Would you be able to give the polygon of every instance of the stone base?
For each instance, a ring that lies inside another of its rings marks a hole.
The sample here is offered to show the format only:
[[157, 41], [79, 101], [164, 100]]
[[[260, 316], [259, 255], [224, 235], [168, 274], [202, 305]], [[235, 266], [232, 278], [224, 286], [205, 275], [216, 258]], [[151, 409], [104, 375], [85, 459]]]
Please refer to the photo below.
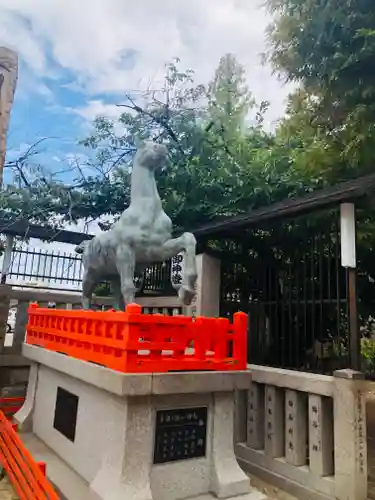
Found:
[[[32, 434], [25, 441], [42, 443], [49, 451], [42, 459], [47, 462], [47, 473], [68, 500], [76, 500], [74, 493], [67, 493], [66, 474], [56, 472], [56, 467], [49, 472], [51, 457], [65, 465], [86, 487], [87, 500], [208, 500], [216, 499], [260, 500], [266, 497], [251, 488], [249, 479], [239, 466], [234, 455], [233, 436], [234, 392], [249, 387], [250, 372], [201, 372], [154, 374], [124, 374], [37, 347], [24, 345], [24, 355], [34, 363], [25, 407], [15, 416], [20, 424], [32, 429]], [[56, 409], [58, 391], [68, 395], [64, 406]], [[182, 459], [190, 450], [202, 452], [193, 458]], [[157, 441], [159, 452], [159, 464], [153, 457]], [[62, 430], [57, 423], [58, 412], [62, 417]], [[204, 419], [198, 415], [207, 412], [206, 433]], [[73, 423], [72, 408], [77, 408]], [[155, 433], [157, 418], [159, 432]], [[177, 410], [171, 413], [165, 410]]]

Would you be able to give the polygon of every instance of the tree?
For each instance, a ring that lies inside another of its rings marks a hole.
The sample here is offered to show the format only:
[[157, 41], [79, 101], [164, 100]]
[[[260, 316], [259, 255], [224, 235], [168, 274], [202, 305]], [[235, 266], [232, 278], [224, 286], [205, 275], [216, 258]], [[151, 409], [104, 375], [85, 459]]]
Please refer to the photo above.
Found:
[[241, 66], [233, 55], [228, 53], [221, 58], [213, 79], [208, 86], [208, 112], [216, 128], [228, 137], [245, 132], [246, 120], [250, 111], [255, 105], [255, 101], [246, 84], [244, 67]]
[[270, 50], [267, 55], [277, 72], [287, 80], [299, 83], [305, 93], [304, 103], [310, 107], [310, 123], [304, 122], [304, 126], [313, 127], [310, 142], [315, 142], [317, 137], [323, 148], [337, 151], [332, 157], [331, 169], [338, 165], [336, 179], [355, 176], [372, 170], [375, 157], [374, 147], [375, 137], [375, 74], [372, 62], [375, 55], [375, 9], [372, 0], [307, 0], [303, 2], [296, 0], [268, 0], [268, 5], [274, 16], [274, 22], [269, 29]]
[[[191, 70], [181, 71], [178, 60], [167, 65], [164, 84], [161, 90], [145, 92], [138, 100], [130, 94], [120, 106], [124, 109], [117, 123], [100, 116], [93, 122], [93, 133], [82, 143], [91, 151], [89, 164], [93, 175], [83, 176], [82, 169], [77, 168], [77, 177], [71, 186], [46, 175], [26, 176], [29, 157], [17, 163], [19, 185], [9, 185], [0, 198], [0, 208], [11, 209], [13, 215], [22, 215], [34, 221], [47, 222], [51, 217], [60, 222], [99, 217], [104, 214], [117, 215], [128, 206], [131, 164], [137, 141], [150, 138], [167, 144], [169, 152], [168, 166], [158, 174], [158, 187], [167, 213], [171, 215], [177, 230], [190, 229], [215, 217], [236, 214], [280, 199], [294, 190], [294, 182], [285, 148], [280, 146], [272, 135], [262, 129], [262, 119], [266, 104], [257, 105], [244, 84], [243, 69], [232, 56], [225, 56], [208, 88], [194, 84], [194, 74]], [[250, 111], [256, 115], [255, 124], [247, 119]]]

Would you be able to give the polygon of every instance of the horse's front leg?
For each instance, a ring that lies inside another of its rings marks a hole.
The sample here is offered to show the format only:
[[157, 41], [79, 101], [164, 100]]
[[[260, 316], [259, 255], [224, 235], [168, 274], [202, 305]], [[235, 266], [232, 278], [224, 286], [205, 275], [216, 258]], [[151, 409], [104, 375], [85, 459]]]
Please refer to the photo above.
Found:
[[125, 306], [134, 302], [135, 298], [134, 274], [135, 268], [135, 255], [133, 250], [127, 246], [122, 245], [117, 249], [116, 258], [116, 264], [118, 273], [119, 273], [121, 285], [121, 291], [124, 303]]
[[181, 252], [184, 252], [184, 265], [183, 282], [181, 286], [178, 290], [179, 297], [184, 305], [190, 305], [195, 295], [195, 286], [197, 278], [196, 255], [196, 241], [195, 236], [191, 233], [185, 233], [177, 238], [165, 242], [161, 249], [161, 256], [163, 261], [171, 258]]
[[91, 301], [93, 292], [98, 282], [97, 278], [89, 269], [85, 269], [82, 280], [82, 305], [84, 310], [89, 310], [91, 307]]

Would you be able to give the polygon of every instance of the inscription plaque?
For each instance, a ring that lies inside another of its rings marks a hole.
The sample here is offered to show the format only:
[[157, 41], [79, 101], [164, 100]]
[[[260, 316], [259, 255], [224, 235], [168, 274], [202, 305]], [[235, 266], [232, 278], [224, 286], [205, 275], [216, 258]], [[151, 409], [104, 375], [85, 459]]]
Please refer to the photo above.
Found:
[[71, 441], [74, 442], [75, 438], [78, 407], [79, 397], [58, 386], [57, 391], [53, 427]]
[[157, 411], [156, 416], [154, 451], [154, 464], [159, 464], [188, 459], [204, 457], [206, 455], [207, 433], [207, 421], [208, 407], [194, 407], [188, 408], [161, 410]]

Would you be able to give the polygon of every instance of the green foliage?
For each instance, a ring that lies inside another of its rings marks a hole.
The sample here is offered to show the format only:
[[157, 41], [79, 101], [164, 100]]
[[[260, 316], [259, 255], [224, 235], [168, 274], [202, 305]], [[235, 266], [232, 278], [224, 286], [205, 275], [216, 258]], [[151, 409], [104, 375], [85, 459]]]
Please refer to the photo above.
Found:
[[166, 211], [172, 218], [177, 230], [196, 227], [216, 217], [233, 215], [275, 202], [294, 194], [299, 194], [317, 185], [315, 178], [308, 182], [291, 168], [290, 146], [263, 129], [263, 119], [268, 103], [257, 105], [244, 80], [244, 69], [229, 53], [222, 58], [212, 81], [207, 87], [194, 84], [194, 74], [192, 70], [181, 71], [178, 59], [167, 65], [164, 84], [160, 90], [146, 93], [142, 96], [142, 106], [130, 95], [122, 106], [124, 111], [117, 122], [101, 117], [95, 118], [91, 135], [82, 142], [91, 155], [91, 170], [103, 174], [78, 179], [76, 185], [66, 186], [59, 182], [37, 178], [32, 184], [22, 188], [9, 185], [0, 197], [0, 209], [10, 209], [13, 215], [22, 215], [34, 221], [43, 222], [54, 220], [60, 223], [100, 217], [104, 214], [119, 215], [129, 204], [131, 164], [139, 140], [152, 139], [166, 144], [169, 152], [168, 165], [157, 175], [158, 188]]
[[213, 79], [210, 83], [208, 89], [208, 112], [213, 124], [215, 132], [224, 135], [224, 139], [232, 139], [234, 135], [243, 132], [245, 128], [245, 122], [250, 110], [254, 107], [256, 103], [246, 84], [244, 68], [240, 65], [232, 54], [226, 54], [221, 59]]
[[269, 29], [270, 49], [267, 56], [277, 72], [289, 80], [297, 83], [303, 87], [302, 97], [298, 91], [299, 104], [293, 103], [290, 109], [292, 125], [298, 121], [308, 146], [299, 159], [303, 166], [306, 162], [312, 165], [318, 163], [329, 170], [331, 175], [335, 171], [335, 180], [372, 171], [375, 158], [375, 75], [372, 62], [375, 55], [375, 8], [372, 0], [272, 0], [268, 0], [268, 6], [274, 15], [274, 22]]
[[[165, 169], [157, 175], [158, 188], [166, 211], [171, 217], [177, 229], [182, 230], [201, 225], [216, 217], [233, 215], [281, 200], [290, 195], [304, 192], [317, 185], [315, 180], [298, 179], [291, 168], [289, 147], [263, 129], [263, 119], [268, 103], [262, 103], [258, 106], [244, 82], [244, 70], [231, 54], [227, 54], [221, 60], [213, 78], [206, 89], [203, 85], [194, 86], [193, 71], [182, 72], [178, 67], [178, 61], [168, 64], [164, 87], [159, 95], [152, 94], [141, 109], [130, 96], [119, 121], [124, 131], [120, 138], [115, 135], [116, 124], [102, 118], [95, 120], [93, 134], [83, 143], [97, 152], [97, 160], [102, 169], [115, 162], [116, 168], [115, 179], [119, 178], [128, 186], [132, 152], [139, 139], [152, 138], [167, 145], [169, 152], [169, 162]], [[123, 189], [124, 196], [118, 195], [124, 208], [128, 202], [128, 191]], [[106, 210], [116, 214], [117, 208], [109, 205]], [[248, 119], [251, 114], [256, 117], [253, 122]]]
[[99, 297], [109, 297], [111, 294], [111, 288], [108, 282], [103, 282], [99, 284], [98, 284], [95, 289], [94, 292], [95, 295]]
[[361, 344], [361, 349], [363, 368], [362, 368], [366, 375], [372, 378], [375, 376], [375, 340], [371, 338], [372, 339], [363, 338]]

